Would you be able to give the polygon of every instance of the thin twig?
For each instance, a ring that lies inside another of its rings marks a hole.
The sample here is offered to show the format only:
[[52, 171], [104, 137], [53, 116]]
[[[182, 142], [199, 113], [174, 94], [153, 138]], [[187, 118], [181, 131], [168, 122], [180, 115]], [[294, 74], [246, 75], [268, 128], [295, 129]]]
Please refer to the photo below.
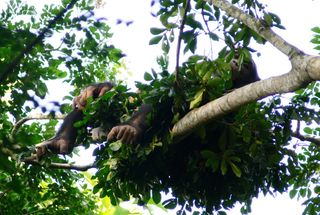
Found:
[[177, 84], [178, 86], [179, 84], [179, 70], [180, 58], [180, 54], [182, 38], [183, 31], [186, 21], [187, 14], [190, 7], [190, 0], [187, 0], [186, 3], [184, 14], [182, 18], [181, 24], [180, 27], [178, 40], [177, 44], [176, 61], [175, 76], [175, 80]]
[[33, 115], [23, 118], [16, 123], [13, 128], [11, 132], [10, 137], [11, 142], [14, 142], [14, 138], [13, 138], [19, 128], [26, 122], [30, 120], [40, 120], [57, 119], [64, 119], [65, 117], [66, 116], [61, 114], [57, 114], [53, 117], [52, 115], [34, 114], [36, 115]]
[[208, 34], [210, 39], [209, 38], [210, 46], [211, 57], [213, 56], [212, 41], [210, 37], [210, 32], [211, 34], [210, 26], [209, 28], [208, 22], [205, 18], [204, 14], [204, 10], [205, 9], [201, 8], [201, 12], [202, 18], [204, 22], [208, 32], [206, 33]]
[[319, 147], [320, 147], [320, 138], [313, 137], [309, 136], [302, 135], [297, 131], [296, 131], [292, 133], [292, 136], [296, 138], [301, 140], [302, 141], [308, 141], [313, 143]]
[[[86, 171], [93, 168], [97, 168], [97, 166], [93, 163], [85, 165], [81, 165], [65, 163], [50, 163], [48, 166], [50, 168], [61, 169], [65, 169], [81, 171]], [[27, 163], [28, 164], [43, 166], [47, 166], [45, 165], [41, 164], [39, 161], [35, 160], [24, 160], [23, 162]]]
[[81, 165], [65, 163], [57, 163], [43, 164], [38, 161], [36, 155], [32, 156], [19, 160], [18, 156], [10, 149], [5, 147], [0, 147], [0, 152], [10, 157], [14, 160], [17, 161], [22, 162], [33, 165], [37, 165], [46, 167], [51, 168], [61, 169], [65, 169], [81, 171], [86, 171], [89, 169], [93, 168], [97, 168], [96, 164], [93, 163], [85, 165]]
[[71, 2], [62, 10], [49, 22], [47, 27], [42, 30], [39, 35], [35, 38], [33, 42], [29, 43], [22, 52], [20, 52], [17, 56], [6, 68], [1, 74], [0, 72], [0, 83], [4, 83], [8, 76], [12, 71], [20, 62], [24, 57], [26, 55], [30, 53], [35, 46], [39, 43], [45, 38], [45, 34], [49, 32], [50, 28], [51, 30], [60, 18], [61, 19], [65, 13], [69, 10], [75, 5], [78, 0], [71, 0]]

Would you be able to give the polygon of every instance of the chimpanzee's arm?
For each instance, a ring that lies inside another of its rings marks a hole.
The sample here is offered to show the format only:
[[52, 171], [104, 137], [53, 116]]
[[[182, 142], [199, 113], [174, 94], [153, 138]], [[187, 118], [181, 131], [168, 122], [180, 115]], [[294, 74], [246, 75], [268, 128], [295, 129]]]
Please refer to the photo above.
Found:
[[130, 120], [125, 123], [121, 125], [116, 126], [112, 128], [107, 137], [108, 141], [116, 139], [120, 140], [124, 143], [132, 143], [134, 142], [142, 135], [146, 128], [147, 124], [146, 119], [147, 115], [151, 112], [152, 108], [152, 106], [148, 104], [143, 104], [139, 109], [138, 111], [134, 113]]
[[66, 154], [71, 153], [74, 147], [77, 136], [77, 129], [79, 128], [74, 127], [75, 122], [79, 121], [83, 119], [83, 114], [82, 110], [85, 108], [86, 102], [89, 97], [93, 97], [95, 99], [101, 96], [112, 88], [113, 86], [111, 83], [107, 81], [103, 83], [96, 83], [89, 86], [84, 89], [79, 96], [74, 99], [73, 104], [74, 110], [67, 115], [57, 133], [54, 137], [37, 145], [36, 148], [37, 148], [36, 153], [38, 158], [40, 158], [47, 153], [48, 149], [53, 152], [59, 154]]

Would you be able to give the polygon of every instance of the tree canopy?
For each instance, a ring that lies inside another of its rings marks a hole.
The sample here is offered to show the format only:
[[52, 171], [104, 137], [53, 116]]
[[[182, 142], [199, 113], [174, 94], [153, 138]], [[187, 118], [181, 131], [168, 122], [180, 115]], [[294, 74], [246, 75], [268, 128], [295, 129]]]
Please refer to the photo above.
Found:
[[[155, 15], [163, 26], [151, 28], [150, 45], [157, 45], [164, 53], [156, 59], [158, 67], [144, 74], [145, 81], [136, 83], [139, 92], [132, 92], [117, 76], [117, 70], [122, 64], [121, 59], [125, 54], [110, 43], [111, 34], [106, 19], [95, 15], [95, 2], [80, 0], [63, 0], [58, 4], [43, 5], [42, 10], [19, 0], [11, 0], [2, 10], [0, 20], [0, 96], [0, 214], [98, 214], [98, 198], [108, 196], [113, 206], [134, 197], [140, 205], [151, 203], [160, 204], [169, 209], [177, 208], [179, 215], [191, 211], [200, 214], [224, 214], [238, 202], [243, 205], [241, 213], [249, 213], [252, 199], [262, 193], [289, 192], [290, 197], [306, 197], [304, 214], [318, 214], [320, 210], [320, 179], [319, 174], [320, 153], [318, 105], [319, 101], [320, 57], [308, 55], [279, 37], [272, 29], [284, 29], [279, 16], [268, 11], [266, 6], [254, 0], [172, 0], [150, 1], [152, 7], [158, 8]], [[40, 161], [26, 159], [34, 150], [36, 144], [53, 136], [58, 120], [71, 110], [70, 101], [84, 86], [105, 80], [113, 81], [117, 86], [97, 100], [89, 99], [84, 114], [84, 119], [75, 124], [79, 129], [77, 143], [87, 147], [94, 143], [95, 163], [82, 166], [70, 162], [70, 157], [50, 155]], [[237, 89], [232, 89], [231, 60], [236, 54], [240, 65], [258, 52], [251, 47], [253, 43], [263, 44], [270, 43], [287, 56], [292, 65], [292, 70], [283, 75], [256, 82]], [[93, 137], [90, 132], [97, 127], [107, 130], [126, 121], [142, 103], [152, 104], [153, 110], [148, 116], [148, 127], [140, 141], [130, 145], [118, 141], [111, 143]], [[64, 105], [53, 101], [53, 107], [41, 104], [48, 92], [47, 81], [58, 79], [73, 86], [74, 90], [65, 95]], [[212, 48], [217, 41], [226, 45], [220, 50], [216, 50], [217, 58], [201, 55], [197, 52], [198, 44], [205, 36], [212, 41]], [[93, 174], [94, 186], [91, 191], [81, 172], [91, 168], [98, 170]], [[313, 27], [314, 37], [311, 41], [319, 51], [320, 27]], [[174, 71], [169, 70], [169, 62], [176, 62]], [[163, 199], [163, 193], [171, 193], [172, 199]], [[176, 57], [171, 60], [169, 52], [176, 51]], [[290, 97], [284, 99], [281, 94], [291, 92]], [[184, 61], [181, 57], [182, 53], [191, 56]]]

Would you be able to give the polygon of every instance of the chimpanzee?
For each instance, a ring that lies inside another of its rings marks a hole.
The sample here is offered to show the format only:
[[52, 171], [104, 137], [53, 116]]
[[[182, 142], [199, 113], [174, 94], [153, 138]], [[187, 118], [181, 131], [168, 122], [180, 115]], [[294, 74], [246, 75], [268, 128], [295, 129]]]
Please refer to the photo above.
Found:
[[[82, 119], [83, 115], [82, 111], [86, 105], [86, 101], [89, 97], [93, 97], [95, 99], [101, 96], [112, 88], [114, 86], [109, 82], [102, 83], [93, 84], [84, 89], [79, 96], [76, 97], [73, 102], [73, 111], [67, 115], [56, 135], [51, 139], [42, 143], [37, 148], [37, 157], [40, 158], [46, 153], [48, 149], [53, 152], [59, 154], [66, 154], [71, 153], [75, 145], [77, 134], [77, 128], [74, 127], [74, 123]], [[120, 140], [124, 143], [133, 143], [144, 131], [147, 113], [148, 114], [152, 109], [151, 105], [147, 104], [143, 104], [136, 113], [134, 113], [130, 120], [123, 124], [113, 127], [107, 136], [107, 141], [115, 139]], [[238, 88], [253, 82], [260, 80], [258, 76], [255, 64], [252, 59], [245, 59], [239, 69], [238, 59], [236, 57], [230, 61], [230, 65], [232, 76], [233, 88]]]
[[[74, 125], [74, 123], [83, 119], [84, 115], [82, 111], [86, 105], [86, 100], [90, 97], [95, 99], [101, 96], [105, 93], [112, 89], [113, 85], [109, 82], [105, 81], [107, 82], [93, 84], [84, 89], [79, 96], [76, 97], [73, 101], [73, 111], [67, 115], [58, 131], [54, 137], [38, 145], [36, 153], [38, 158], [41, 158], [49, 150], [54, 153], [59, 154], [70, 154], [75, 146], [75, 142], [77, 137], [77, 129]], [[142, 133], [144, 129], [146, 120], [145, 118], [147, 114], [151, 111], [151, 106], [147, 104], [143, 104], [133, 115], [126, 123], [113, 127], [109, 133], [108, 132], [107, 141], [115, 139], [121, 140], [124, 143], [133, 143]]]
[[232, 74], [232, 84], [233, 82], [232, 88], [239, 88], [246, 85], [260, 80], [259, 76], [258, 75], [255, 63], [251, 57], [251, 55], [249, 59], [244, 59], [241, 65], [239, 65], [238, 60], [239, 56], [236, 50], [234, 58], [230, 61], [230, 66]]

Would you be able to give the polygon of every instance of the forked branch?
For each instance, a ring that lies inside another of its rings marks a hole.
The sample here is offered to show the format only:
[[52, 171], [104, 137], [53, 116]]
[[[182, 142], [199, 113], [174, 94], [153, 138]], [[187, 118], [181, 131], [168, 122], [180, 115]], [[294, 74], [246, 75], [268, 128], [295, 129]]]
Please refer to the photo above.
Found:
[[57, 22], [58, 21], [64, 16], [64, 14], [74, 6], [78, 0], [71, 0], [71, 2], [63, 9], [48, 23], [47, 27], [43, 29], [35, 39], [29, 44], [25, 46], [24, 50], [19, 53], [13, 60], [4, 70], [4, 71], [0, 73], [0, 83], [4, 83], [8, 76], [19, 64], [24, 57], [24, 56], [28, 54], [32, 51], [34, 47], [44, 39], [46, 34], [48, 33], [50, 29], [52, 29]]

